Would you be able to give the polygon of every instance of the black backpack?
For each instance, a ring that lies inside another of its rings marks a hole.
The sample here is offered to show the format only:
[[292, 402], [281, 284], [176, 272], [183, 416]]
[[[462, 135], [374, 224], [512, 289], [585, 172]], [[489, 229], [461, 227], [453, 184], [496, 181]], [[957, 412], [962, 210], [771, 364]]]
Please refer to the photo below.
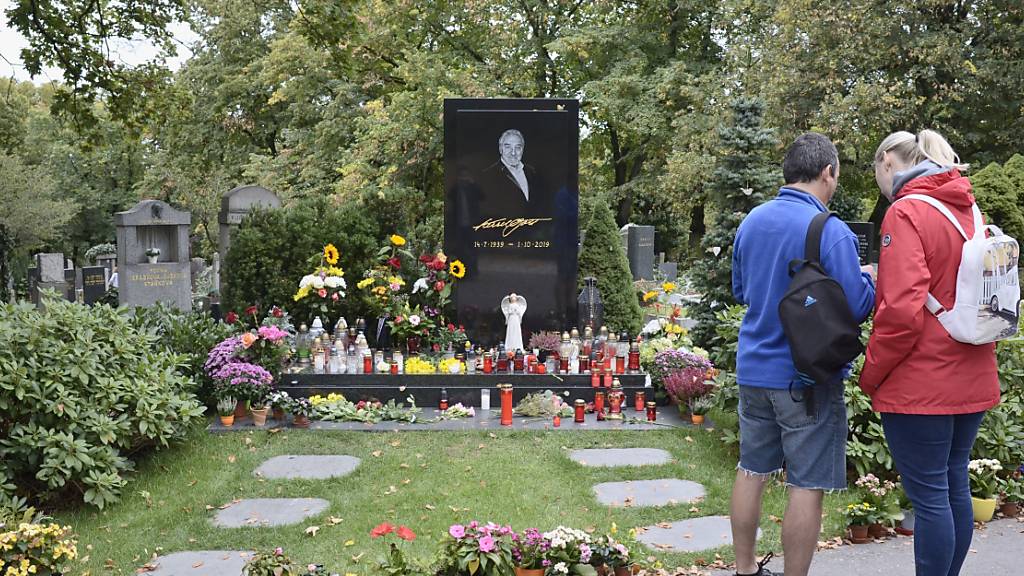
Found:
[[854, 318], [841, 285], [825, 272], [820, 262], [820, 245], [824, 225], [834, 213], [827, 212], [814, 216], [807, 231], [804, 259], [791, 260], [788, 267], [792, 280], [779, 305], [778, 311], [784, 332], [790, 345], [793, 361], [804, 383], [825, 384], [834, 381], [843, 367], [863, 352], [864, 348], [860, 340], [861, 328]]

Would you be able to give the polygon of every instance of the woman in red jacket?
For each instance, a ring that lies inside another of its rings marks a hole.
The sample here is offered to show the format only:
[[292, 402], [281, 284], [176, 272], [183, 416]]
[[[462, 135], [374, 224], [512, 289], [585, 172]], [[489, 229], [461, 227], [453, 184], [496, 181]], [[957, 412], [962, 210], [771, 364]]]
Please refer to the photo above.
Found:
[[885, 434], [905, 491], [915, 510], [915, 562], [918, 576], [955, 576], [959, 573], [972, 539], [973, 521], [967, 465], [984, 412], [1000, 402], [994, 344], [972, 345], [954, 341], [924, 304], [930, 291], [947, 310], [953, 308], [963, 237], [938, 209], [920, 200], [900, 198], [910, 194], [928, 195], [939, 200], [949, 209], [970, 236], [974, 231], [971, 209], [974, 201], [969, 180], [959, 172], [965, 167], [941, 134], [925, 129], [916, 135], [900, 131], [886, 137], [875, 153], [874, 167], [881, 193], [892, 202], [882, 224], [874, 326], [859, 384], [881, 416]]

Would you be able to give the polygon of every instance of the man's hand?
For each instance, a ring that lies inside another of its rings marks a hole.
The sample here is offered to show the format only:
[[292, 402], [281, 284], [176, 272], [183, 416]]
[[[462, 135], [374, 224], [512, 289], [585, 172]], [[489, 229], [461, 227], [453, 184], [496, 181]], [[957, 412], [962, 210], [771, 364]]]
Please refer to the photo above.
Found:
[[860, 268], [862, 272], [867, 273], [870, 275], [873, 281], [877, 281], [877, 271], [874, 265], [865, 265]]

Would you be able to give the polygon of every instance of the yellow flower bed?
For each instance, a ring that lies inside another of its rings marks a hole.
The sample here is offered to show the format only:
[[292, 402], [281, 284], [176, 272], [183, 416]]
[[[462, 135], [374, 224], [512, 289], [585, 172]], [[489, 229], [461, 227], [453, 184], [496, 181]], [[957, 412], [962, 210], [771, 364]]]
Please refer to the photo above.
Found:
[[405, 361], [405, 373], [410, 374], [433, 374], [436, 372], [436, 368], [434, 364], [418, 357], [412, 357]]
[[68, 571], [67, 564], [77, 558], [77, 542], [70, 535], [71, 529], [67, 526], [20, 523], [16, 529], [0, 533], [0, 576], [26, 576], [42, 574], [58, 574]]
[[315, 407], [327, 403], [332, 403], [345, 400], [345, 398], [343, 395], [336, 393], [329, 393], [326, 397], [319, 395], [315, 395], [309, 398], [310, 403]]

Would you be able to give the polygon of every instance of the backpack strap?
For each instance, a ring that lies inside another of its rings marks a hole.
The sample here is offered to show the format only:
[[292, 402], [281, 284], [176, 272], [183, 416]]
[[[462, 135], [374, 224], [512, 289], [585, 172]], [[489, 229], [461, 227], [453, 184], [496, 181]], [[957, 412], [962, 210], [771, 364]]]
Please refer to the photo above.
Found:
[[[970, 239], [959, 222], [946, 206], [942, 202], [935, 198], [930, 196], [919, 194], [910, 194], [897, 199], [896, 203], [907, 199], [920, 200], [930, 205], [935, 208], [947, 218], [966, 241]], [[985, 228], [980, 210], [975, 202], [972, 205], [972, 216], [974, 224], [975, 236], [980, 235], [983, 239], [985, 232]], [[946, 311], [946, 310], [930, 291], [927, 295], [925, 306], [933, 315], [937, 316]]]
[[820, 262], [820, 246], [824, 228], [827, 220], [835, 214], [827, 211], [816, 215], [812, 220], [808, 228], [805, 244], [805, 259], [810, 262]]

